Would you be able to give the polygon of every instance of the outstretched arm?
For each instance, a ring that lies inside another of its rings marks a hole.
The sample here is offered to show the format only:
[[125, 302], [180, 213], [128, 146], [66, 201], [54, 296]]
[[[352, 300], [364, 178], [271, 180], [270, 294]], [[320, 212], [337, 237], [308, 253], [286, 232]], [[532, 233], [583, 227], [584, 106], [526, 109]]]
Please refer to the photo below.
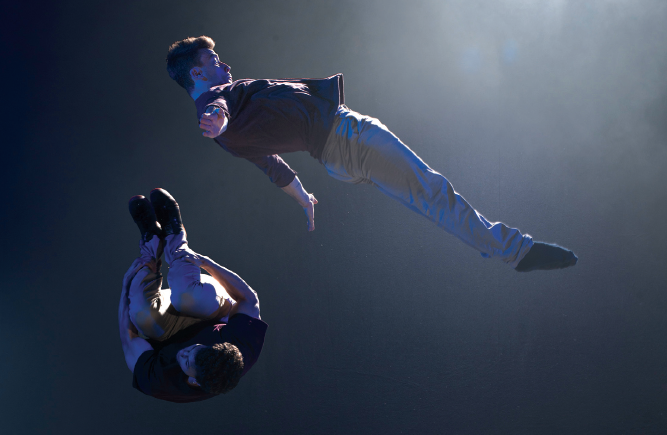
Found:
[[260, 319], [259, 301], [256, 293], [243, 279], [233, 272], [216, 263], [208, 257], [196, 253], [192, 254], [187, 254], [183, 259], [198, 266], [206, 271], [215, 279], [223, 285], [231, 297], [237, 302], [232, 309], [230, 316], [237, 313], [242, 313]]
[[129, 312], [129, 289], [131, 281], [139, 270], [145, 266], [141, 258], [137, 258], [132, 264], [126, 273], [123, 280], [123, 287], [119, 304], [118, 318], [121, 343], [127, 366], [133, 372], [137, 361], [143, 352], [154, 349], [149, 343], [138, 335], [136, 327], [131, 323]]
[[307, 193], [303, 187], [298, 177], [295, 176], [294, 180], [289, 184], [281, 189], [297, 201], [302, 208], [303, 208], [308, 220], [307, 224], [308, 226], [308, 231], [312, 231], [315, 229], [314, 218], [314, 205], [319, 203], [312, 193]]

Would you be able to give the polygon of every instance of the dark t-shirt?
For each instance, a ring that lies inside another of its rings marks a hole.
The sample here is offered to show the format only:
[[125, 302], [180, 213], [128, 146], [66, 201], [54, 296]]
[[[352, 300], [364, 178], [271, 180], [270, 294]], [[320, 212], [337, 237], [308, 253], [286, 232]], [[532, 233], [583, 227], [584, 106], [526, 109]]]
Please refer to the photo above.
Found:
[[238, 347], [243, 357], [244, 365], [242, 376], [254, 365], [260, 354], [268, 325], [262, 321], [244, 314], [235, 314], [227, 324], [214, 324], [210, 322], [203, 322], [185, 329], [163, 342], [150, 341], [155, 349], [142, 353], [133, 370], [133, 387], [146, 394], [161, 399], [174, 402], [191, 402], [204, 400], [216, 396], [198, 388], [190, 386], [187, 382], [188, 377], [182, 370], [176, 359], [176, 355], [179, 350], [194, 344], [201, 344], [209, 346], [214, 344], [228, 342]]
[[198, 120], [209, 106], [219, 107], [229, 119], [226, 131], [214, 139], [220, 146], [235, 156], [245, 158], [256, 165], [269, 176], [278, 187], [284, 187], [294, 179], [295, 173], [277, 154], [299, 151], [308, 151], [310, 155], [319, 160], [328, 135], [333, 125], [335, 113], [340, 104], [344, 104], [343, 81], [342, 73], [323, 79], [299, 79], [263, 80], [244, 79], [228, 84], [215, 87], [199, 96], [195, 102]]

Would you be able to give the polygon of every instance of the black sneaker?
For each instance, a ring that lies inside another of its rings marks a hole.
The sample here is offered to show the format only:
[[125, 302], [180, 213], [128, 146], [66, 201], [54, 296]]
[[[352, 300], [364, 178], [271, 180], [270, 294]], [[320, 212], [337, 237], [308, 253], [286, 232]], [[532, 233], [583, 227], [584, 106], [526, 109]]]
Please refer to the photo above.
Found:
[[572, 251], [558, 245], [541, 242], [536, 241], [525, 256], [514, 269], [519, 272], [527, 272], [537, 270], [550, 270], [561, 269], [573, 266], [577, 264], [578, 258]]
[[156, 215], [150, 202], [142, 195], [132, 196], [129, 202], [129, 211], [134, 221], [137, 225], [140, 231], [142, 241], [149, 242], [155, 235], [162, 236], [162, 229], [156, 218]]
[[185, 231], [182, 222], [179, 205], [171, 195], [166, 190], [159, 188], [151, 190], [150, 199], [158, 221], [163, 229], [163, 235], [166, 236], [174, 234], [178, 234]]

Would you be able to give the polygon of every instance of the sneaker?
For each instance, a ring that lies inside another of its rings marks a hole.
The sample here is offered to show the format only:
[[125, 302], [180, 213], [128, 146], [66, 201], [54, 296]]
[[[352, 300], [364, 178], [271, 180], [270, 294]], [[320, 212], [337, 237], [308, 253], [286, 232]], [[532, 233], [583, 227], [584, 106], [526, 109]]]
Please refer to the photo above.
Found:
[[155, 215], [163, 230], [163, 234], [165, 237], [169, 235], [178, 234], [185, 231], [182, 222], [179, 205], [171, 195], [166, 190], [159, 188], [151, 190], [150, 199]]
[[577, 264], [578, 258], [572, 251], [558, 245], [541, 242], [535, 242], [525, 256], [514, 269], [519, 272], [527, 272], [537, 270], [550, 270], [561, 269], [573, 266]]
[[129, 202], [129, 210], [132, 217], [139, 229], [141, 234], [141, 240], [146, 243], [150, 241], [156, 234], [159, 238], [162, 234], [162, 229], [156, 218], [156, 215], [150, 202], [142, 195], [132, 196]]

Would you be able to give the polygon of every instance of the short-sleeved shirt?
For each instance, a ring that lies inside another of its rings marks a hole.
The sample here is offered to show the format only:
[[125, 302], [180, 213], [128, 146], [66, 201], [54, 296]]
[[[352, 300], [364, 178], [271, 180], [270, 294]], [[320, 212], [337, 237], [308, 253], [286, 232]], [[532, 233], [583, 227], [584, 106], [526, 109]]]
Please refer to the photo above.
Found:
[[197, 387], [190, 386], [187, 382], [188, 377], [182, 370], [176, 359], [176, 355], [179, 350], [194, 344], [201, 344], [209, 346], [219, 343], [229, 342], [238, 348], [242, 355], [244, 363], [244, 368], [241, 376], [245, 375], [255, 363], [259, 357], [268, 325], [263, 321], [244, 314], [236, 314], [225, 324], [206, 322], [194, 325], [179, 332], [164, 342], [158, 342], [150, 341], [154, 348], [141, 354], [134, 368], [133, 375], [133, 387], [146, 394], [160, 399], [175, 402], [191, 402], [204, 400], [215, 396], [215, 394], [208, 393]]
[[244, 79], [212, 88], [195, 99], [198, 120], [210, 105], [220, 108], [228, 119], [227, 130], [214, 139], [221, 147], [235, 156], [247, 159], [263, 170], [278, 187], [285, 187], [295, 178], [295, 173], [277, 154], [299, 151], [307, 151], [319, 161], [327, 138], [333, 126], [334, 118], [339, 105], [344, 104], [343, 81], [342, 73], [323, 79], [311, 79], [307, 78], [274, 80], [270, 79]]

